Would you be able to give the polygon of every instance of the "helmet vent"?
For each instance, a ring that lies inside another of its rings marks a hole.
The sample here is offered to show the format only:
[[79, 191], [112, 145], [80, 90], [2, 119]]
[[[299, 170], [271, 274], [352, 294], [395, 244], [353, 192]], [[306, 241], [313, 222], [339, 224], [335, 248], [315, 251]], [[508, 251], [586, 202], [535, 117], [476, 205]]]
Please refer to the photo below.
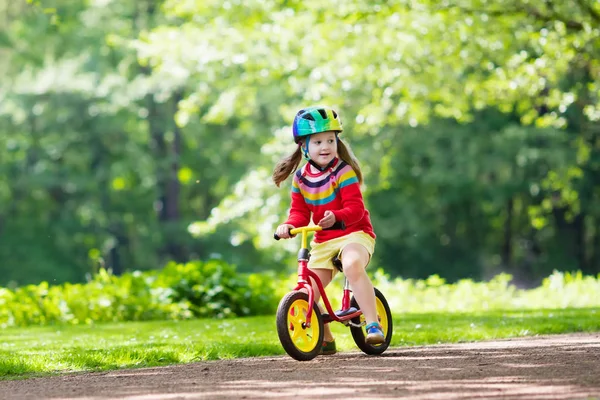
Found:
[[323, 109], [318, 109], [319, 114], [320, 114], [323, 119], [327, 119], [327, 114], [325, 110]]
[[332, 111], [334, 118], [336, 118], [337, 120], [338, 116], [338, 115], [335, 110], [332, 110]]
[[302, 109], [299, 111], [298, 110], [297, 116], [299, 116], [306, 110]]
[[314, 117], [310, 114], [306, 114], [302, 116], [302, 118], [308, 120], [315, 121]]

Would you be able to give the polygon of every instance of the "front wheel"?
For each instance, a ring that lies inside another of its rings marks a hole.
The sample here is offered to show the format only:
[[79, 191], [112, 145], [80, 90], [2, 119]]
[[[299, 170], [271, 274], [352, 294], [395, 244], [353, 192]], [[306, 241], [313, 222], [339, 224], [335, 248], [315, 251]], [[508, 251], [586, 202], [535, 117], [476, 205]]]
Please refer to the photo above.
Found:
[[[375, 288], [376, 306], [376, 310], [379, 322], [382, 328], [385, 339], [383, 343], [376, 345], [367, 344], [365, 340], [366, 336], [365, 326], [355, 327], [351, 327], [351, 332], [353, 339], [358, 347], [365, 353], [369, 355], [378, 355], [383, 353], [389, 346], [391, 341], [393, 330], [393, 324], [391, 312], [387, 301], [381, 292]], [[352, 319], [352, 323], [359, 324], [365, 322], [364, 315], [361, 315]], [[359, 306], [353, 295], [351, 302], [351, 306], [359, 308]]]
[[306, 327], [306, 318], [308, 311], [308, 294], [298, 291], [293, 291], [284, 296], [280, 302], [277, 310], [276, 319], [277, 332], [281, 343], [285, 351], [293, 358], [299, 361], [306, 361], [311, 360], [319, 354], [323, 341], [324, 329], [323, 331], [324, 324], [318, 306], [314, 302], [311, 317], [311, 327]]

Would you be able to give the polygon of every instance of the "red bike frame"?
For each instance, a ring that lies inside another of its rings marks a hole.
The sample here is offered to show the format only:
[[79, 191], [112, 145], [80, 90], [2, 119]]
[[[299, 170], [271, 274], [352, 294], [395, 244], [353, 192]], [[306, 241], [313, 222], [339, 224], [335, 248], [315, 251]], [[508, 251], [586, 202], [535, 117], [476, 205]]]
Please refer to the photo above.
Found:
[[[306, 325], [310, 327], [314, 300], [314, 290], [311, 283], [310, 278], [316, 283], [327, 311], [331, 319], [327, 323], [333, 321], [341, 322], [346, 321], [361, 315], [363, 313], [359, 310], [339, 317], [333, 310], [323, 286], [317, 274], [308, 268], [308, 260], [309, 256], [308, 243], [308, 232], [315, 232], [323, 229], [319, 226], [309, 226], [307, 227], [295, 228], [289, 231], [291, 235], [301, 234], [302, 242], [301, 248], [298, 255], [298, 283], [294, 290], [298, 290], [305, 289], [308, 293], [308, 310], [306, 318]], [[350, 289], [346, 284], [343, 291], [341, 313], [350, 309]]]

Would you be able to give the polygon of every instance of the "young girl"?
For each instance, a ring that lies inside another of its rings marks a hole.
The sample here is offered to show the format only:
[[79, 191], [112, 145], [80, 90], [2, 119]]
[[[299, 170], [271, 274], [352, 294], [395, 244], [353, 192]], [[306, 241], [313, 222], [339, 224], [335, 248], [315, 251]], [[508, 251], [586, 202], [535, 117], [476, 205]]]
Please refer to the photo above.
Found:
[[[307, 266], [319, 276], [325, 288], [336, 274], [331, 260], [336, 255], [341, 259], [344, 271], [367, 322], [366, 342], [370, 344], [384, 343], [384, 336], [376, 315], [376, 303], [373, 286], [365, 270], [374, 251], [375, 236], [368, 212], [365, 208], [361, 191], [362, 175], [358, 162], [348, 146], [338, 138], [343, 129], [340, 118], [334, 110], [328, 107], [311, 107], [298, 111], [293, 123], [293, 135], [297, 148], [293, 154], [281, 160], [276, 166], [272, 177], [277, 187], [294, 172], [291, 195], [291, 205], [288, 220], [277, 228], [276, 233], [280, 238], [290, 238], [289, 229], [308, 225], [312, 215], [312, 221], [324, 228], [331, 227], [337, 221], [345, 221], [346, 230], [333, 230], [316, 232], [311, 248], [311, 256]], [[332, 354], [336, 353], [335, 342], [327, 323], [324, 329], [324, 340], [322, 354]], [[315, 302], [319, 302], [320, 294], [315, 284]], [[308, 161], [302, 168], [298, 169], [302, 156]]]

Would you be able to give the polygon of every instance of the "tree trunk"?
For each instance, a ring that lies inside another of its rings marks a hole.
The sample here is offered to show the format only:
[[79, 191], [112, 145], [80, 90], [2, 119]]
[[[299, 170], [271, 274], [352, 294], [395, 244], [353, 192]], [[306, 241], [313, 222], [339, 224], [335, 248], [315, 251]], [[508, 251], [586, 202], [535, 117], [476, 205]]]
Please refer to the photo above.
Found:
[[[181, 132], [173, 121], [179, 101], [183, 97], [182, 93], [177, 93], [163, 106], [155, 101], [153, 94], [149, 93], [144, 100], [148, 113], [147, 118], [151, 140], [151, 147], [155, 155], [158, 196], [156, 201], [158, 217], [165, 240], [159, 254], [164, 258], [180, 261], [184, 259], [185, 253], [178, 243], [178, 224], [180, 220], [179, 200], [180, 196], [180, 185], [178, 177], [180, 166], [181, 140]], [[133, 20], [134, 30], [149, 29], [153, 26], [153, 19], [156, 12], [156, 2], [152, 1], [137, 2]], [[142, 74], [151, 76], [151, 68], [139, 65]], [[172, 139], [167, 137], [167, 132], [171, 128], [173, 135]], [[168, 124], [164, 121], [172, 121]]]
[[[584, 224], [585, 214], [581, 212], [573, 218], [573, 221], [568, 221], [566, 218], [567, 207], [553, 208], [553, 213], [557, 230], [556, 238], [560, 240], [565, 253], [570, 259], [576, 263], [575, 267], [585, 273], [587, 268], [585, 248], [585, 229]], [[565, 269], [570, 267], [565, 265]]]
[[590, 268], [593, 274], [600, 274], [600, 218], [594, 218], [594, 233], [592, 241], [592, 256], [590, 262]]
[[[178, 126], [173, 122], [173, 138], [169, 156], [171, 160], [169, 174], [166, 185], [166, 214], [165, 216], [167, 221], [178, 221], [180, 216], [179, 209], [180, 185], [178, 175], [180, 167], [181, 147], [181, 132]], [[170, 120], [173, 121], [179, 103], [184, 95], [179, 92], [174, 95], [173, 102], [173, 108]]]
[[502, 248], [501, 253], [501, 259], [502, 265], [506, 268], [510, 269], [512, 262], [512, 229], [514, 206], [514, 198], [512, 197], [506, 202], [506, 217], [504, 225], [504, 231]]
[[[173, 107], [170, 117], [170, 121], [173, 121], [173, 138], [169, 154], [170, 161], [169, 172], [166, 183], [165, 202], [164, 207], [165, 211], [164, 216], [164, 221], [168, 224], [170, 229], [179, 230], [180, 214], [179, 204], [180, 200], [181, 187], [178, 174], [180, 169], [181, 145], [181, 132], [178, 126], [174, 122], [174, 116], [178, 109], [178, 105], [183, 97], [182, 92], [177, 92], [174, 96], [172, 101]], [[168, 254], [174, 259], [179, 262], [183, 262], [185, 258], [185, 251], [183, 247], [177, 240], [178, 235], [168, 235], [166, 246]]]

